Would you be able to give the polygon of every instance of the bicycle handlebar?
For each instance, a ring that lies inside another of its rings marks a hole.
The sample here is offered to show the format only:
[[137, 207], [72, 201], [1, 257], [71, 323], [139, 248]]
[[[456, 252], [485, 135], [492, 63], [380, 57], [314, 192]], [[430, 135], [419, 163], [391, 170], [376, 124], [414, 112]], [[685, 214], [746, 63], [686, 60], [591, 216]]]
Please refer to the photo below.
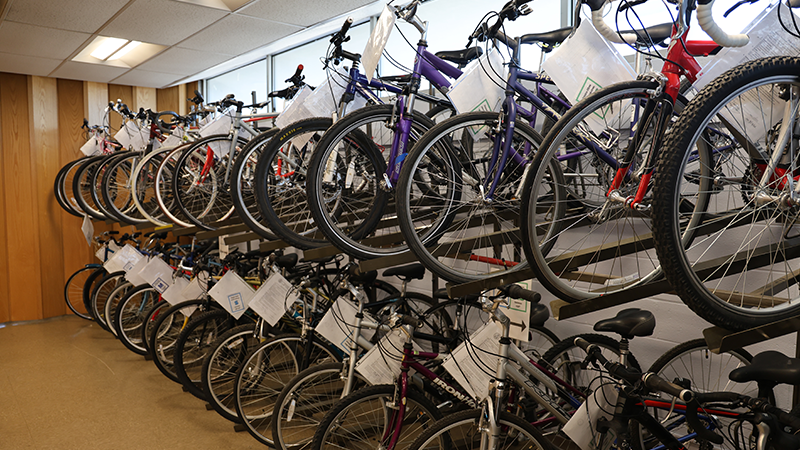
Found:
[[513, 284], [512, 285], [508, 285], [500, 289], [508, 296], [508, 297], [527, 300], [533, 303], [539, 303], [541, 299], [541, 295], [537, 292], [522, 288], [519, 285]]
[[[719, 45], [725, 47], [741, 47], [749, 44], [749, 37], [745, 34], [728, 34], [718, 26], [714, 20], [712, 13], [712, 7], [715, 0], [699, 0], [697, 8], [697, 17], [700, 27]], [[795, 0], [799, 5], [800, 1]]]

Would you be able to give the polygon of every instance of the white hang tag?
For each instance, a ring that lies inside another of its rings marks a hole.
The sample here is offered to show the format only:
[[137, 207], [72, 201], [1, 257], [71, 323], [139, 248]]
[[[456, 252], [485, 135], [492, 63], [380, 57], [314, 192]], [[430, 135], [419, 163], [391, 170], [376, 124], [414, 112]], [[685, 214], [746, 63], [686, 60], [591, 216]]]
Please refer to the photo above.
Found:
[[253, 297], [254, 291], [250, 285], [242, 279], [239, 275], [232, 271], [228, 271], [209, 291], [210, 296], [237, 320], [242, 316], [247, 309], [249, 303]]
[[[489, 397], [489, 384], [493, 378], [497, 368], [499, 358], [494, 355], [498, 352], [500, 339], [502, 334], [499, 328], [491, 324], [487, 323], [473, 333], [468, 341], [463, 342], [443, 361], [442, 365], [467, 393], [474, 398], [485, 399]], [[480, 360], [480, 364], [476, 363], [475, 359]]]
[[304, 105], [306, 99], [310, 96], [313, 91], [307, 86], [303, 86], [293, 97], [290, 101], [287, 102], [285, 107], [278, 117], [275, 120], [276, 127], [280, 128], [284, 128], [290, 124], [308, 118], [313, 117], [313, 115]]
[[356, 320], [357, 308], [344, 296], [336, 300], [324, 316], [315, 329], [315, 331], [336, 346], [346, 352], [350, 350], [352, 332]]
[[193, 278], [180, 293], [181, 299], [175, 303], [179, 303], [188, 300], [200, 299], [206, 292], [206, 287], [208, 282], [209, 276], [208, 272], [203, 271]]
[[199, 134], [203, 137], [220, 134], [228, 134], [231, 130], [233, 123], [233, 119], [232, 115], [226, 112], [218, 115], [213, 120], [206, 124], [199, 130]]
[[84, 217], [81, 228], [83, 235], [86, 240], [88, 245], [90, 246], [92, 245], [92, 241], [94, 234], [94, 227], [92, 222], [88, 215], [84, 214]]
[[122, 271], [129, 272], [136, 264], [140, 260], [145, 257], [135, 248], [131, 244], [126, 244], [125, 246], [115, 252], [113, 256], [110, 256], [104, 264], [104, 267], [108, 273], [112, 273]]
[[403, 347], [407, 338], [404, 332], [399, 329], [395, 329], [386, 335], [361, 358], [359, 360], [356, 366], [356, 370], [372, 385], [381, 384], [392, 384], [401, 371], [401, 364], [403, 356]]
[[102, 152], [98, 136], [94, 135], [83, 145], [81, 146], [80, 151], [86, 156], [93, 156], [101, 154]]
[[[529, 331], [530, 323], [530, 312], [531, 308], [530, 303], [526, 300], [508, 298], [509, 306], [500, 305], [506, 315], [510, 319], [509, 338], [526, 342], [530, 340], [530, 335]], [[502, 329], [500, 323], [495, 323], [498, 328]]]
[[[610, 419], [615, 408], [618, 392], [610, 378], [603, 377], [593, 380], [590, 389], [591, 393], [567, 423], [562, 430], [573, 442], [583, 450], [591, 450], [606, 448], [600, 440], [613, 442], [616, 437], [610, 430], [604, 435], [598, 432], [596, 425], [600, 418]], [[603, 386], [598, 389], [601, 382]]]
[[361, 63], [368, 82], [371, 81], [376, 70], [384, 49], [393, 30], [396, 19], [395, 10], [392, 6], [387, 4], [384, 8], [368, 40], [365, 48], [362, 54]]
[[271, 325], [275, 325], [285, 313], [288, 306], [293, 304], [298, 298], [296, 292], [292, 291], [293, 287], [291, 283], [278, 273], [273, 273], [256, 291], [250, 302], [249, 307], [264, 320]]
[[139, 275], [158, 292], [162, 295], [173, 283], [173, 279], [174, 269], [160, 258], [154, 256], [140, 272]]
[[193, 304], [195, 305], [190, 305], [180, 309], [180, 312], [187, 318], [191, 317], [194, 312], [198, 309], [199, 305]]
[[190, 281], [182, 276], [181, 277], [175, 278], [170, 286], [166, 291], [162, 293], [162, 298], [167, 301], [170, 305], [174, 305], [183, 301], [186, 301], [182, 295], [182, 291], [189, 285]]
[[147, 265], [149, 261], [147, 257], [143, 257], [136, 262], [130, 270], [126, 272], [125, 279], [128, 281], [134, 286], [140, 286], [138, 285], [148, 284], [146, 280], [139, 275], [142, 269]]
[[[491, 49], [490, 51], [468, 65], [464, 70], [461, 76], [455, 81], [447, 95], [459, 113], [479, 111], [486, 112], [499, 111], [505, 96], [505, 90], [507, 71], [499, 52], [495, 49]], [[473, 135], [476, 135], [482, 131], [483, 127], [476, 129], [471, 129]]]

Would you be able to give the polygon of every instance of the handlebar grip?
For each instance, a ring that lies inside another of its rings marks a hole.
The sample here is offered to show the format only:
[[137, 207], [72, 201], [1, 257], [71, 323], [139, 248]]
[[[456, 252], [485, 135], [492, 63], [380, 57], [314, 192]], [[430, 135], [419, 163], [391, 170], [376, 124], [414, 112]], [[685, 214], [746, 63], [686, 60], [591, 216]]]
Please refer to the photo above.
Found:
[[339, 34], [342, 38], [347, 33], [353, 22], [353, 18], [352, 17], [348, 17], [342, 26], [341, 31], [340, 29]]
[[107, 235], [115, 235], [119, 234], [119, 231], [113, 230], [115, 231], [108, 231]]
[[789, 426], [795, 430], [800, 430], [800, 418], [793, 415], [785, 412], [774, 406], [772, 406], [768, 412], [770, 412], [775, 415], [777, 419], [781, 424]]
[[738, 400], [741, 396], [741, 394], [733, 392], [711, 392], [707, 393], [695, 393], [695, 397], [699, 403], [724, 402], [734, 402]]
[[587, 354], [593, 351], [593, 345], [584, 339], [580, 337], [576, 337], [574, 340], [574, 344], [584, 350]]
[[518, 285], [509, 285], [503, 290], [509, 297], [514, 298], [527, 300], [533, 303], [538, 303], [541, 299], [541, 295], [537, 292], [522, 288]]
[[401, 319], [402, 323], [410, 325], [414, 327], [414, 328], [418, 328], [419, 327], [421, 322], [416, 318], [408, 315], [403, 315]]
[[741, 47], [749, 44], [749, 37], [745, 34], [728, 34], [717, 25], [713, 18], [712, 11], [714, 0], [700, 0], [697, 9], [697, 16], [698, 22], [701, 27], [711, 38], [714, 41], [721, 46], [726, 47]]
[[304, 69], [304, 66], [301, 64], [300, 63], [297, 67], [295, 74], [294, 73], [293, 78], [295, 77], [299, 77]]
[[685, 402], [691, 402], [695, 397], [694, 392], [664, 380], [654, 373], [647, 373], [643, 375], [642, 380], [647, 388], [657, 391], [664, 392]]

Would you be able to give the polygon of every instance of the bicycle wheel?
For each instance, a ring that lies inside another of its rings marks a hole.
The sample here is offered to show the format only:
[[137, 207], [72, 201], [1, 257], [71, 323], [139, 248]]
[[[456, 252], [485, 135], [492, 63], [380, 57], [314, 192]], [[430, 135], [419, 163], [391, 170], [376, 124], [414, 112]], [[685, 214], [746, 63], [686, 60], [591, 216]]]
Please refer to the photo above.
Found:
[[70, 214], [81, 218], [85, 214], [74, 199], [72, 187], [72, 180], [77, 170], [88, 157], [84, 157], [71, 162], [62, 167], [55, 179], [54, 184], [54, 193], [59, 204], [64, 210]]
[[[626, 290], [649, 282], [660, 274], [659, 264], [655, 254], [649, 209], [651, 198], [649, 194], [643, 198], [640, 209], [627, 206], [625, 199], [636, 194], [650, 146], [658, 142], [654, 132], [655, 124], [668, 109], [648, 101], [656, 85], [647, 81], [632, 81], [617, 84], [598, 91], [577, 104], [564, 115], [542, 142], [542, 150], [536, 154], [527, 172], [522, 190], [522, 240], [526, 256], [539, 282], [560, 299], [573, 302]], [[606, 197], [616, 170], [610, 163], [620, 161], [631, 151], [635, 151], [629, 170], [614, 195]]]
[[328, 245], [328, 241], [317, 233], [316, 223], [311, 217], [306, 191], [309, 160], [316, 147], [321, 135], [332, 126], [333, 122], [330, 118], [312, 118], [287, 125], [263, 150], [256, 169], [256, 198], [259, 211], [271, 230], [287, 243], [304, 250]]
[[64, 298], [67, 306], [74, 314], [81, 318], [88, 320], [93, 320], [92, 316], [86, 309], [83, 300], [83, 289], [86, 282], [90, 275], [103, 267], [92, 265], [88, 265], [79, 269], [68, 278], [64, 288]]
[[107, 155], [97, 165], [91, 176], [89, 192], [95, 205], [102, 214], [106, 216], [108, 220], [125, 223], [123, 219], [115, 214], [110, 205], [107, 204], [105, 199], [102, 194], [104, 189], [103, 185], [103, 181], [106, 173], [108, 173], [110, 167], [113, 162], [120, 158], [124, 158], [129, 152], [126, 151]]
[[159, 302], [160, 296], [156, 290], [148, 285], [141, 285], [129, 290], [125, 297], [120, 300], [115, 310], [113, 321], [113, 325], [117, 335], [125, 346], [130, 350], [137, 354], [144, 355], [148, 353], [144, 347], [141, 338], [141, 329], [148, 318], [147, 314], [153, 306]]
[[107, 331], [111, 331], [105, 318], [105, 304], [112, 292], [120, 285], [125, 282], [124, 277], [126, 272], [120, 271], [105, 275], [95, 286], [91, 294], [90, 311], [98, 325]]
[[136, 165], [131, 175], [130, 190], [133, 202], [135, 207], [143, 218], [157, 226], [164, 226], [169, 224], [165, 219], [164, 214], [159, 207], [156, 197], [155, 186], [157, 179], [156, 174], [161, 163], [168, 154], [173, 151], [176, 147], [162, 147], [157, 150], [145, 156]]
[[241, 422], [236, 412], [234, 398], [236, 374], [248, 355], [262, 340], [257, 336], [257, 329], [254, 323], [236, 327], [228, 331], [219, 337], [204, 360], [202, 369], [201, 380], [208, 402], [222, 417], [237, 423]]
[[[231, 137], [227, 135], [214, 135], [202, 139], [186, 149], [177, 161], [173, 178], [172, 191], [181, 212], [193, 224], [206, 230], [216, 230], [215, 222], [229, 218], [234, 211], [233, 203], [230, 194], [231, 174], [232, 164], [231, 159], [236, 155], [230, 155]], [[248, 142], [244, 138], [238, 137], [237, 148], [243, 147]]]
[[116, 315], [117, 307], [122, 299], [123, 299], [129, 290], [133, 288], [132, 284], [124, 280], [122, 280], [118, 285], [109, 295], [104, 305], [104, 315], [105, 322], [109, 329], [115, 336], [119, 337], [118, 330], [115, 328], [114, 319]]
[[176, 148], [167, 154], [161, 162], [156, 173], [155, 188], [156, 201], [161, 211], [167, 220], [182, 227], [189, 227], [193, 224], [187, 220], [180, 211], [176, 200], [172, 190], [173, 178], [175, 171], [177, 161], [183, 153], [193, 143], [188, 143]]
[[[752, 61], [730, 70], [704, 88], [674, 125], [665, 142], [654, 181], [654, 230], [657, 234], [656, 247], [668, 280], [684, 302], [696, 313], [713, 324], [732, 330], [743, 330], [797, 315], [800, 310], [800, 286], [796, 281], [800, 242], [796, 227], [798, 212], [792, 191], [798, 172], [798, 164], [785, 153], [795, 147], [797, 137], [790, 133], [782, 135], [785, 110], [793, 127], [797, 117], [794, 100], [787, 102], [800, 87], [800, 58], [776, 57]], [[768, 161], [777, 147], [780, 161], [775, 170], [767, 174]], [[787, 139], [784, 145], [778, 141], [784, 135]]]
[[[165, 301], [161, 300], [150, 308], [144, 314], [145, 319], [138, 336], [138, 339], [148, 355], [150, 352], [150, 339], [152, 332], [152, 328], [162, 313], [171, 307], [171, 305]], [[124, 333], [122, 338], [125, 338]]]
[[[697, 392], [735, 391], [748, 396], [758, 397], [758, 387], [755, 382], [743, 383], [736, 383], [729, 380], [728, 376], [731, 371], [739, 367], [749, 365], [753, 355], [743, 350], [735, 350], [721, 354], [715, 354], [710, 351], [704, 339], [696, 339], [675, 346], [659, 357], [648, 370], [669, 381], [680, 378], [691, 382], [691, 389]], [[669, 407], [649, 407], [648, 412], [679, 438], [693, 432], [687, 427], [684, 414], [675, 414], [668, 416]], [[636, 422], [632, 422], [630, 427], [632, 444], [640, 449], [650, 449], [660, 445], [660, 442], [644, 430]], [[722, 415], [716, 415], [714, 427], [724, 432], [728, 432], [730, 421]], [[699, 449], [711, 443], [683, 442], [687, 449]], [[730, 449], [734, 448], [730, 442], [725, 442], [721, 448]], [[672, 398], [667, 398], [663, 402], [670, 403]], [[662, 394], [655, 394], [656, 399]]]
[[296, 376], [304, 367], [304, 360], [308, 357], [309, 365], [338, 360], [338, 352], [318, 341], [311, 342], [297, 335], [284, 335], [272, 338], [262, 343], [250, 353], [237, 374], [235, 390], [235, 402], [237, 414], [251, 435], [256, 436], [259, 441], [271, 444], [272, 440], [271, 422], [276, 399], [287, 382]]
[[[452, 449], [465, 450], [487, 448], [482, 444], [489, 436], [480, 430], [487, 426], [482, 409], [471, 409], [453, 414], [435, 423], [416, 438], [407, 449], [412, 450], [448, 450]], [[497, 422], [500, 427], [496, 450], [534, 449], [547, 450], [555, 450], [554, 446], [533, 426], [518, 416], [505, 412], [499, 412]]]
[[207, 397], [201, 385], [201, 372], [205, 356], [213, 349], [212, 345], [216, 342], [219, 337], [233, 327], [236, 323], [235, 319], [225, 310], [213, 310], [200, 315], [189, 322], [178, 337], [173, 355], [173, 362], [176, 376], [186, 390], [199, 399], [206, 401]]
[[497, 132], [500, 116], [495, 113], [476, 112], [460, 115], [436, 125], [418, 141], [403, 163], [396, 192], [397, 215], [402, 233], [410, 248], [426, 268], [452, 283], [463, 283], [480, 279], [502, 270], [512, 272], [528, 268], [520, 245], [519, 228], [520, 206], [517, 193], [527, 158], [540, 147], [541, 138], [536, 131], [521, 122], [517, 122], [507, 158], [499, 157], [505, 131]]
[[[300, 373], [287, 383], [276, 400], [276, 404], [272, 417], [272, 444], [278, 450], [297, 450], [309, 448], [312, 438], [324, 415], [336, 402], [342, 398], [346, 382], [342, 375], [346, 373], [347, 367], [344, 363], [334, 362], [310, 367]], [[352, 393], [367, 385], [367, 381], [356, 372]]]
[[137, 194], [132, 190], [133, 174], [134, 170], [144, 156], [143, 152], [127, 152], [127, 153], [111, 160], [104, 172], [101, 185], [103, 201], [110, 213], [126, 223], [133, 225], [149, 223], [149, 221], [138, 209], [134, 200]]
[[[380, 187], [385, 181], [386, 165], [394, 137], [394, 130], [389, 128], [394, 109], [392, 105], [377, 105], [362, 108], [341, 119], [323, 135], [311, 157], [309, 164], [307, 190], [309, 205], [314, 222], [330, 243], [349, 255], [359, 259], [366, 259], [399, 254], [409, 250], [394, 221], [395, 210], [390, 193]], [[421, 113], [415, 113], [407, 147], [411, 147], [426, 131], [433, 127], [431, 120]], [[402, 153], [397, 162], [403, 162]]]
[[255, 232], [264, 239], [273, 240], [278, 239], [260, 213], [258, 207], [256, 195], [256, 167], [261, 154], [278, 132], [279, 128], [273, 128], [252, 138], [237, 156], [232, 171], [231, 195], [234, 207], [239, 217]]
[[106, 158], [106, 154], [86, 159], [77, 170], [72, 180], [72, 187], [73, 197], [80, 209], [94, 219], [99, 220], [105, 220], [109, 218], [101, 212], [92, 197], [92, 179], [100, 164]]
[[[386, 448], [395, 434], [389, 430], [397, 422], [398, 404], [399, 400], [395, 399], [396, 385], [377, 385], [361, 389], [349, 395], [337, 403], [323, 418], [314, 435], [310, 450], [316, 450], [332, 448], [351, 449], [363, 449]], [[409, 386], [405, 402], [405, 412], [395, 448], [406, 449], [417, 435], [442, 417], [435, 405], [426, 397]]]
[[209, 302], [205, 300], [191, 300], [174, 305], [161, 314], [151, 328], [150, 345], [149, 351], [155, 365], [165, 376], [176, 383], [180, 383], [175, 373], [174, 362], [174, 354], [177, 338], [191, 319], [205, 312]]

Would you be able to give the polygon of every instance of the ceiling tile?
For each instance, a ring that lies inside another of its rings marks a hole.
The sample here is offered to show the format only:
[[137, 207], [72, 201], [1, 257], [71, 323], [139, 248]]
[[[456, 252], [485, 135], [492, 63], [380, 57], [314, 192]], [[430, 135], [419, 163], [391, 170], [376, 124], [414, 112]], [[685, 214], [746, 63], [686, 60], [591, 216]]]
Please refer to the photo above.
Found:
[[0, 52], [34, 56], [46, 58], [65, 59], [86, 42], [90, 38], [91, 34], [45, 28], [37, 26], [7, 21], [3, 21], [0, 25]]
[[199, 51], [174, 47], [138, 66], [137, 69], [141, 69], [167, 73], [179, 73], [185, 76], [192, 75], [229, 59], [230, 55], [225, 55], [213, 53], [206, 51]]
[[179, 2], [164, 0], [137, 0], [132, 6], [128, 8], [101, 31], [103, 35], [166, 45], [173, 45], [207, 27], [227, 14], [222, 11]]
[[184, 75], [173, 74], [147, 71], [138, 69], [134, 69], [113, 80], [114, 84], [119, 84], [136, 86], [160, 88], [168, 85], [184, 77]]
[[129, 69], [105, 66], [101, 65], [83, 63], [71, 61], [67, 61], [51, 75], [52, 77], [98, 82], [108, 82], [124, 73]]
[[249, 16], [272, 20], [279, 22], [304, 26], [309, 26], [328, 19], [348, 12], [368, 4], [374, 3], [376, 0], [339, 0], [335, 1], [301, 0], [290, 1], [282, 0], [261, 0], [245, 7], [236, 13]]
[[60, 60], [13, 54], [0, 53], [0, 72], [19, 73], [40, 76], [48, 76], [62, 61]]
[[80, 0], [80, 2], [60, 0], [17, 0], [12, 2], [6, 20], [54, 28], [91, 33], [95, 31], [112, 17], [121, 8], [127, 4], [130, 0]]
[[179, 47], [231, 55], [238, 55], [262, 46], [300, 30], [298, 26], [285, 25], [253, 18], [235, 15], [231, 15], [204, 30], [179, 44]]

